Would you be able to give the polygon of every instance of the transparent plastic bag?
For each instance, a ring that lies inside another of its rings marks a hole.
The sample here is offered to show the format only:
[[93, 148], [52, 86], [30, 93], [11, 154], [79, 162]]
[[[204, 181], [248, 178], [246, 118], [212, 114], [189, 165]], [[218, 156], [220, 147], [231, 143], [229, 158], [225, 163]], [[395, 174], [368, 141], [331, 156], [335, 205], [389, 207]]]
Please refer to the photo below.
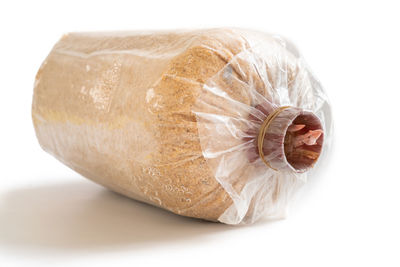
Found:
[[[177, 214], [232, 224], [251, 223], [263, 216], [270, 218], [282, 217], [292, 195], [306, 180], [307, 172], [317, 160], [321, 152], [326, 153], [332, 126], [330, 110], [326, 95], [292, 44], [279, 36], [239, 29], [212, 29], [204, 30], [165, 32], [77, 33], [66, 35], [57, 43], [41, 67], [36, 78], [32, 112], [37, 137], [42, 147], [61, 161], [86, 177], [124, 195], [167, 209]], [[259, 148], [261, 139], [264, 156], [260, 157]], [[260, 138], [260, 128], [266, 129]]]

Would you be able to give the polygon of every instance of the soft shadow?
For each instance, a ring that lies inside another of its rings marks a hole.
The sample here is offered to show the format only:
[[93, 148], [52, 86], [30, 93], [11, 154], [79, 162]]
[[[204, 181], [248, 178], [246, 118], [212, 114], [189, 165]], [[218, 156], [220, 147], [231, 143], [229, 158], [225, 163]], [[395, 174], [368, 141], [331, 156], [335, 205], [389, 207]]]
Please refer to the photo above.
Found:
[[223, 231], [231, 230], [235, 227], [182, 217], [152, 206], [132, 200], [107, 190], [91, 182], [83, 181], [73, 183], [28, 187], [11, 191], [1, 197], [0, 212], [0, 246], [7, 249], [47, 249], [63, 251], [96, 250], [108, 250], [125, 246], [140, 248], [168, 243], [181, 242], [190, 239], [199, 239]]

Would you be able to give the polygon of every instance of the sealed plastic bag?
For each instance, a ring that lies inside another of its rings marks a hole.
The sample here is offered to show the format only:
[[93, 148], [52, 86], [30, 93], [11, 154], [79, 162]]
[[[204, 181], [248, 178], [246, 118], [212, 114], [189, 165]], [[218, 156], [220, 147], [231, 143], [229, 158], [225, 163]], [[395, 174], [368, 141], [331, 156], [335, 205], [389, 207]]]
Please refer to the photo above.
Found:
[[58, 42], [42, 65], [36, 77], [32, 110], [32, 116], [37, 136], [42, 148], [73, 169], [88, 178], [126, 196], [164, 208], [181, 215], [233, 224], [254, 222], [262, 216], [273, 218], [282, 216], [291, 196], [306, 179], [307, 171], [312, 168], [326, 147], [331, 130], [330, 110], [325, 93], [291, 43], [280, 37], [252, 31], [235, 29], [211, 29], [207, 30], [165, 32], [79, 33], [67, 34]]

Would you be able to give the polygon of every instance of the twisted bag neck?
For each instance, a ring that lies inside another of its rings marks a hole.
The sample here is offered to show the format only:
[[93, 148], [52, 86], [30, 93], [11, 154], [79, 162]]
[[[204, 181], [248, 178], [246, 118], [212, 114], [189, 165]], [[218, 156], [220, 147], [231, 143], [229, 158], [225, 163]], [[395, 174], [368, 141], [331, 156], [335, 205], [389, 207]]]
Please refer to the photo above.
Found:
[[318, 159], [322, 149], [323, 141], [323, 132], [321, 123], [318, 117], [313, 113], [299, 108], [288, 106], [283, 106], [276, 109], [270, 113], [261, 125], [257, 139], [257, 145], [259, 156], [266, 166], [275, 171], [281, 171], [285, 170], [297, 172], [304, 172], [312, 168]]

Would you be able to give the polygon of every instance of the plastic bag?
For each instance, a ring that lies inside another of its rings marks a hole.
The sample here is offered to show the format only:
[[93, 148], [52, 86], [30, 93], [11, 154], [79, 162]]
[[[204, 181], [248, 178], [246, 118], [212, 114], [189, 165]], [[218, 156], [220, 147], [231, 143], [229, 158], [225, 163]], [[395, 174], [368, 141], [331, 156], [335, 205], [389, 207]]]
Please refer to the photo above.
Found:
[[310, 72], [292, 44], [278, 36], [240, 29], [212, 29], [204, 30], [164, 32], [78, 33], [65, 35], [55, 46], [41, 67], [36, 77], [32, 113], [36, 134], [42, 147], [68, 166], [90, 179], [126, 196], [164, 208], [181, 215], [234, 224], [254, 222], [262, 216], [274, 218], [283, 216], [289, 200], [298, 187], [306, 181], [307, 173], [327, 147], [332, 125], [327, 98], [319, 83]]

